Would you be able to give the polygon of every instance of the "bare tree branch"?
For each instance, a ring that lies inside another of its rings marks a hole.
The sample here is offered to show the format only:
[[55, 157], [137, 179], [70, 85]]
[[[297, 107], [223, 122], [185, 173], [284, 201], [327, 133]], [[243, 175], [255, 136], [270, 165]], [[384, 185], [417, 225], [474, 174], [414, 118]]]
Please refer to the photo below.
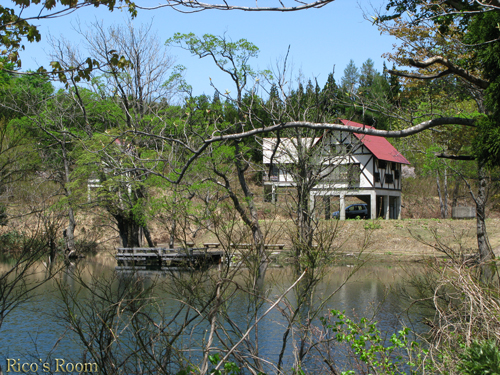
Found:
[[395, 75], [401, 77], [418, 79], [425, 80], [430, 80], [442, 77], [453, 73], [448, 69], [444, 71], [434, 74], [424, 74], [405, 72], [406, 71], [390, 70], [389, 69], [386, 71], [390, 74]]
[[426, 68], [437, 64], [448, 68], [449, 72], [448, 74], [452, 73], [457, 75], [472, 83], [481, 88], [485, 89], [489, 86], [489, 82], [478, 77], [472, 74], [466, 70], [454, 64], [447, 59], [441, 56], [435, 56], [423, 61], [416, 60], [410, 58], [409, 61], [410, 65], [419, 68]]
[[[238, 140], [263, 134], [279, 131], [284, 129], [301, 128], [320, 130], [340, 131], [361, 134], [391, 138], [400, 138], [409, 136], [437, 126], [446, 125], [462, 125], [475, 127], [475, 120], [471, 119], [456, 117], [443, 117], [429, 120], [408, 128], [401, 130], [388, 131], [371, 128], [362, 128], [351, 126], [346, 126], [341, 124], [323, 123], [316, 123], [304, 121], [289, 122], [251, 130], [244, 132], [214, 136], [204, 140], [202, 145], [195, 151], [178, 173], [177, 181], [168, 180], [173, 183], [179, 183], [187, 172], [189, 168], [194, 162], [206, 149], [212, 143], [234, 140]], [[172, 137], [158, 135], [140, 131], [128, 131], [138, 135], [147, 136], [169, 142], [178, 142]]]
[[392, 138], [398, 138], [405, 137], [416, 134], [424, 130], [434, 127], [444, 125], [454, 125], [475, 126], [475, 120], [466, 118], [454, 117], [442, 117], [425, 121], [419, 124], [402, 130], [388, 131], [371, 128], [362, 128], [330, 123], [316, 123], [304, 121], [289, 122], [252, 130], [245, 132], [218, 136], [205, 140], [206, 143], [210, 143], [228, 140], [240, 139], [260, 134], [273, 132], [284, 129], [299, 128], [305, 128], [319, 130], [341, 131], [353, 133]]
[[227, 359], [232, 353], [245, 339], [251, 331], [259, 322], [263, 318], [271, 311], [275, 308], [291, 289], [293, 289], [298, 282], [303, 278], [307, 271], [307, 268], [294, 283], [274, 302], [266, 311], [263, 315], [259, 317], [256, 321], [245, 333], [242, 337], [228, 352], [224, 357], [217, 365], [214, 370], [217, 371], [220, 367]]
[[437, 152], [433, 154], [438, 158], [454, 160], [458, 160], [471, 161], [476, 159], [473, 156], [469, 155], [454, 155], [446, 153], [437, 153]]
[[309, 2], [303, 2], [294, 0], [291, 4], [298, 4], [293, 6], [287, 6], [281, 1], [279, 1], [279, 5], [275, 6], [269, 6], [261, 7], [257, 4], [253, 6], [233, 5], [226, 2], [222, 4], [215, 4], [189, 0], [168, 0], [163, 4], [151, 7], [147, 7], [135, 5], [135, 8], [143, 10], [154, 10], [162, 8], [172, 8], [178, 11], [185, 13], [199, 12], [205, 10], [230, 10], [253, 11], [266, 11], [289, 12], [297, 11], [314, 8], [321, 8], [328, 4], [333, 2], [335, 0], [320, 0]]

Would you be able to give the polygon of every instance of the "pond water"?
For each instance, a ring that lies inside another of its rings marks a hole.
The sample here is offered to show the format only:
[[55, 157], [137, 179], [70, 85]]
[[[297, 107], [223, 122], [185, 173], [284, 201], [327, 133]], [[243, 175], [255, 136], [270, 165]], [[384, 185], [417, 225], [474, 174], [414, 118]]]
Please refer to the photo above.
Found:
[[[300, 331], [296, 328], [311, 321], [308, 338], [312, 340], [313, 336], [322, 337], [322, 326], [319, 317], [326, 316], [331, 309], [344, 310], [351, 317], [374, 316], [383, 335], [395, 333], [403, 322], [407, 325], [409, 316], [405, 313], [408, 303], [395, 291], [409, 270], [415, 271], [415, 266], [404, 267], [388, 264], [367, 265], [359, 269], [344, 286], [340, 287], [354, 269], [352, 265], [330, 266], [317, 285], [311, 297], [311, 304], [297, 315], [294, 329], [287, 338], [287, 346], [284, 352], [283, 368], [290, 371], [300, 349]], [[78, 336], [61, 317], [64, 313], [65, 307], [60, 291], [61, 285], [75, 293], [74, 297], [86, 302], [84, 308], [92, 309], [89, 293], [71, 277], [71, 272], [60, 275], [37, 289], [36, 295], [30, 302], [19, 307], [9, 314], [0, 329], [0, 363], [5, 375], [8, 364], [38, 363], [38, 371], [23, 371], [27, 373], [55, 373], [55, 364], [58, 359], [73, 364], [89, 362], [88, 356], [84, 358], [85, 348]], [[271, 363], [263, 368], [269, 373], [273, 373], [283, 346], [283, 337], [289, 321], [282, 311], [294, 311], [299, 296], [292, 289], [279, 306], [282, 310], [274, 309], [258, 323], [258, 354]], [[182, 292], [179, 287], [179, 281], [184, 275], [149, 275], [142, 282], [147, 286], [154, 282], [158, 284], [152, 316], [159, 321], [168, 322], [185, 304], [181, 303]], [[236, 331], [244, 332], [255, 320], [248, 302], [253, 299], [240, 289], [233, 289], [229, 302], [221, 308], [227, 316], [226, 321], [220, 323], [220, 332], [226, 330], [226, 334], [234, 339], [242, 335]], [[201, 357], [201, 346], [208, 338], [209, 325], [207, 320], [199, 319], [184, 328], [177, 342], [184, 349], [182, 361], [198, 364]], [[268, 308], [294, 281], [296, 276], [290, 268], [270, 268], [261, 291], [267, 298], [258, 311], [257, 316], [261, 316]], [[91, 275], [112, 278], [116, 264], [113, 258], [102, 257], [86, 261], [80, 282], [91, 283]], [[131, 277], [122, 275], [112, 281], [113, 288], [119, 288]], [[170, 320], [169, 330], [181, 327], [185, 315]], [[311, 356], [304, 364], [310, 371], [314, 370], [318, 356]], [[234, 277], [237, 282], [244, 283], [246, 270], [242, 270]], [[199, 284], [199, 288], [212, 288], [208, 277]], [[221, 347], [222, 334], [220, 338], [215, 337], [212, 347]], [[411, 329], [422, 332], [425, 328], [417, 323]], [[316, 315], [309, 314], [322, 304], [322, 310]], [[41, 280], [44, 276], [43, 270], [37, 275]], [[74, 368], [66, 368], [66, 372], [71, 373]], [[10, 366], [11, 371], [19, 368]], [[250, 336], [254, 337], [254, 330]]]

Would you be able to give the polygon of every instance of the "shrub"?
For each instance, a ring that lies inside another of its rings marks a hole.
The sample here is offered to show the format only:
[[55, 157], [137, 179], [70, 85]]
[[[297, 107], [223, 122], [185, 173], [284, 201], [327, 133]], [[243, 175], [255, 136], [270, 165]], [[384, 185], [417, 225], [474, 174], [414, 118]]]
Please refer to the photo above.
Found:
[[[362, 318], [357, 322], [347, 317], [345, 313], [338, 310], [331, 310], [332, 317], [329, 321], [323, 317], [322, 322], [324, 326], [333, 332], [335, 341], [347, 344], [354, 353], [359, 365], [361, 364], [368, 373], [385, 374], [417, 373], [422, 369], [425, 364], [425, 356], [427, 352], [425, 349], [421, 348], [419, 343], [409, 340], [410, 329], [406, 327], [402, 327], [397, 333], [393, 333], [388, 339], [384, 339], [382, 333], [378, 328], [376, 322], [370, 322], [367, 318]], [[356, 372], [349, 370], [341, 373], [347, 375], [354, 375]]]
[[23, 235], [16, 231], [11, 231], [0, 235], [0, 253], [3, 258], [7, 259], [13, 254], [21, 252], [23, 248], [24, 239]]
[[98, 244], [99, 243], [94, 240], [83, 239], [75, 241], [75, 245], [78, 254], [85, 255], [96, 255], [97, 253], [98, 248]]
[[493, 340], [479, 342], [475, 340], [465, 351], [461, 356], [461, 361], [458, 366], [460, 373], [468, 375], [496, 375], [500, 374], [500, 351], [496, 344]]

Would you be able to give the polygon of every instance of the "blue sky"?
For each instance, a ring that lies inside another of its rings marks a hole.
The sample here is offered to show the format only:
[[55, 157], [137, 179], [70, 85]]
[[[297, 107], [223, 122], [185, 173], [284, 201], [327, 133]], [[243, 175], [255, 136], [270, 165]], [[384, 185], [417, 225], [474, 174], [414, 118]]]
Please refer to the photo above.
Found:
[[[244, 37], [260, 48], [259, 57], [250, 62], [255, 69], [267, 69], [276, 65], [277, 60], [285, 56], [290, 44], [289, 62], [292, 66], [294, 75], [298, 77], [299, 71], [305, 79], [316, 78], [320, 86], [324, 85], [329, 73], [335, 68], [335, 78], [339, 83], [344, 70], [351, 58], [359, 68], [368, 58], [374, 59], [376, 69], [381, 71], [383, 63], [382, 54], [391, 51], [396, 40], [389, 36], [381, 35], [377, 28], [363, 18], [363, 13], [358, 2], [351, 0], [337, 0], [323, 8], [287, 13], [268, 12], [208, 11], [191, 14], [183, 14], [167, 8], [153, 11], [139, 11], [139, 16], [132, 21], [137, 25], [153, 21], [153, 29], [162, 41], [166, 40], [176, 32], [186, 33], [191, 32], [201, 36], [206, 33], [217, 35], [224, 34], [234, 41]], [[72, 14], [61, 18], [37, 22], [42, 33], [42, 42], [29, 44], [21, 55], [23, 62], [23, 69], [35, 69], [41, 65], [48, 66], [49, 60], [46, 56], [50, 49], [46, 36], [49, 32], [54, 38], [61, 35], [77, 44], [81, 38], [71, 28], [78, 18], [82, 25], [96, 20], [101, 21], [106, 25], [125, 23], [129, 18], [125, 11], [116, 10], [112, 13], [103, 7], [95, 9], [90, 7], [76, 11]], [[212, 96], [209, 77], [221, 91], [232, 90], [231, 82], [207, 59], [200, 59], [179, 48], [171, 48], [170, 53], [176, 57], [176, 63], [187, 67], [185, 80], [193, 86], [194, 95], [205, 93]], [[372, 7], [378, 9], [385, 5], [385, 0], [364, 1], [361, 6], [366, 7], [369, 15], [374, 14]]]

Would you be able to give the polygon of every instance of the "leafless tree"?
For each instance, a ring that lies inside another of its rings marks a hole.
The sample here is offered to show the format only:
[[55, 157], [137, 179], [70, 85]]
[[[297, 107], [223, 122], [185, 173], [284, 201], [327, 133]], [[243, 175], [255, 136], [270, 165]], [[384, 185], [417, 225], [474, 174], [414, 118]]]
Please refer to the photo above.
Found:
[[[141, 231], [146, 236], [149, 246], [154, 246], [143, 214], [131, 212], [140, 205], [144, 205], [148, 195], [144, 182], [149, 175], [137, 171], [135, 166], [141, 163], [141, 150], [150, 149], [162, 152], [164, 147], [148, 138], [120, 136], [120, 129], [147, 130], [161, 123], [160, 112], [166, 108], [174, 92], [176, 75], [171, 79], [167, 75], [171, 70], [173, 61], [151, 30], [151, 25], [135, 28], [131, 22], [125, 27], [113, 26], [106, 30], [101, 23], [95, 22], [92, 26], [92, 32], [84, 31], [80, 24], [76, 30], [83, 36], [86, 43], [86, 49], [93, 59], [98, 62], [99, 68], [93, 71], [91, 80], [87, 85], [92, 95], [84, 95], [86, 91], [70, 68], [79, 64], [83, 59], [75, 46], [63, 39], [53, 41], [54, 51], [53, 58], [69, 71], [67, 80], [72, 83], [70, 92], [75, 103], [81, 110], [83, 122], [91, 143], [97, 140], [96, 135], [101, 134], [107, 145], [99, 150], [89, 145], [85, 146], [89, 151], [99, 155], [100, 160], [94, 166], [95, 175], [101, 182], [100, 188], [101, 203], [115, 219], [124, 246], [136, 246], [140, 245]], [[95, 111], [94, 106], [100, 101], [108, 105], [107, 111]], [[117, 53], [124, 58], [119, 62], [113, 61]]]

